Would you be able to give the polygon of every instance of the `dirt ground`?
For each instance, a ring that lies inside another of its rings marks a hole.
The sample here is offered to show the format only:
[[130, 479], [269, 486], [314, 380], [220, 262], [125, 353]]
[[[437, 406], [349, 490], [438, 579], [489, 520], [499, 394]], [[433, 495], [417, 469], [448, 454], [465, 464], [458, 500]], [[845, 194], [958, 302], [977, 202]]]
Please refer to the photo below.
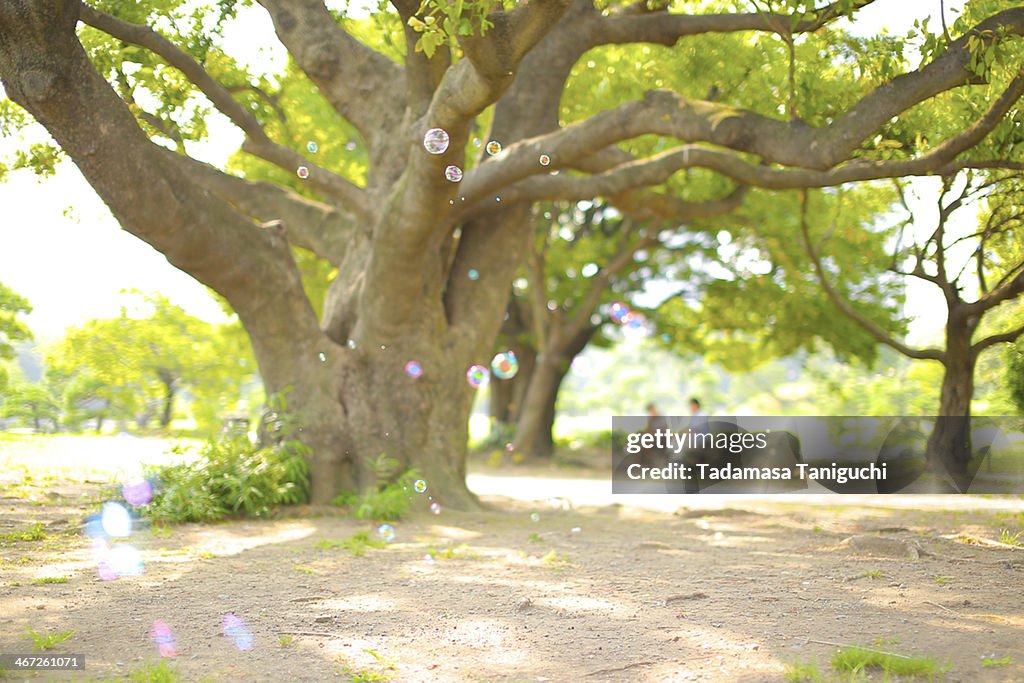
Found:
[[[376, 539], [377, 525], [309, 509], [276, 520], [136, 530], [131, 539], [144, 557], [144, 573], [110, 582], [99, 579], [80, 520], [99, 503], [99, 484], [49, 477], [31, 482], [10, 474], [0, 491], [0, 534], [43, 522], [47, 539], [0, 543], [0, 653], [31, 653], [25, 629], [75, 632], [52, 652], [86, 655], [87, 669], [74, 674], [6, 672], [10, 680], [123, 680], [161, 658], [151, 636], [155, 620], [167, 622], [177, 655], [169, 661], [182, 680], [237, 681], [739, 681], [782, 681], [794, 663], [815, 662], [824, 673], [838, 645], [859, 645], [897, 654], [933, 657], [948, 668], [943, 681], [1023, 681], [1024, 672], [1024, 550], [997, 543], [1002, 527], [1021, 531], [1024, 513], [918, 511], [842, 506], [802, 506], [744, 502], [721, 510], [687, 510], [683, 496], [674, 515], [617, 506], [573, 509], [567, 500], [536, 503], [490, 497], [486, 513], [426, 512], [425, 494], [414, 499], [415, 516], [394, 526], [395, 540], [358, 556], [336, 543], [364, 530]], [[227, 614], [235, 614], [253, 635], [252, 649], [239, 650], [222, 629]], [[62, 583], [32, 583], [46, 577], [68, 579]]]

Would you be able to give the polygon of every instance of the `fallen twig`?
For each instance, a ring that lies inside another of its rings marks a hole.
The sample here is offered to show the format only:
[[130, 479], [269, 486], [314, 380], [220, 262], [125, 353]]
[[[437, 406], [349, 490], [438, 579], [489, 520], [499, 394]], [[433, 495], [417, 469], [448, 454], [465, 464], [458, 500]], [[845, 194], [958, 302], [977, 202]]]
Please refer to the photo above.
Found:
[[955, 611], [938, 603], [930, 601], [924, 601], [922, 603], [934, 606], [951, 613], [955, 613]]

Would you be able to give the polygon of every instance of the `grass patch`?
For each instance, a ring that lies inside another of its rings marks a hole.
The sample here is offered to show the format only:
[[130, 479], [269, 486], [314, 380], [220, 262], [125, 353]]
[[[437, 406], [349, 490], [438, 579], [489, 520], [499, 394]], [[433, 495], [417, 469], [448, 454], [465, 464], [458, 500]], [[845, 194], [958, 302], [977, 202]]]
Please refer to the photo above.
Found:
[[999, 541], [1008, 545], [1019, 547], [1024, 547], [1024, 531], [1016, 532], [1012, 532], [1008, 529], [1002, 529], [1000, 533]]
[[34, 651], [39, 652], [48, 651], [71, 638], [76, 632], [72, 630], [56, 631], [40, 633], [35, 631], [30, 627], [26, 626], [27, 633], [24, 638], [32, 640]]
[[820, 671], [816, 663], [812, 662], [795, 662], [786, 666], [784, 678], [787, 683], [798, 683], [815, 682], [824, 680]]
[[944, 672], [945, 668], [939, 666], [933, 658], [908, 657], [857, 647], [846, 647], [839, 650], [831, 659], [831, 665], [834, 670], [841, 673], [859, 674], [873, 669], [882, 671], [888, 676], [892, 675], [901, 676], [922, 676], [932, 679]]
[[443, 549], [439, 550], [431, 546], [427, 552], [435, 558], [450, 559], [477, 559], [479, 555], [470, 550], [469, 546], [464, 543], [453, 546], [448, 546]]
[[937, 575], [932, 577], [933, 581], [939, 584], [945, 584], [949, 583], [954, 580], [954, 577], [948, 576]]
[[287, 634], [282, 634], [278, 636], [278, 642], [280, 647], [285, 648], [291, 646], [294, 642], [294, 636]]
[[1013, 663], [1013, 659], [1009, 655], [1001, 658], [984, 658], [982, 661], [983, 668], [998, 668], [1007, 666]]
[[299, 565], [294, 566], [294, 570], [303, 573], [310, 575], [318, 573], [314, 569], [306, 566]]
[[368, 548], [384, 548], [388, 544], [382, 539], [372, 537], [368, 531], [360, 531], [344, 539], [321, 539], [315, 543], [315, 548], [322, 550], [330, 550], [340, 548], [347, 550], [353, 556], [364, 556]]
[[62, 584], [67, 583], [70, 579], [70, 577], [64, 576], [58, 577], [44, 577], [32, 580], [31, 584], [35, 585], [54, 584]]
[[528, 538], [528, 543], [542, 543], [542, 539], [538, 533], [532, 533]]
[[165, 661], [160, 661], [156, 663], [147, 663], [129, 671], [127, 679], [130, 683], [177, 683], [182, 680], [180, 675], [175, 668], [174, 668]]
[[571, 566], [571, 563], [566, 556], [553, 549], [551, 549], [541, 557], [541, 562], [548, 568], [555, 571], [562, 571]]
[[8, 532], [0, 534], [0, 545], [19, 542], [34, 542], [46, 540], [48, 536], [45, 532], [45, 524], [38, 522], [31, 525], [27, 530]]
[[382, 455], [375, 461], [370, 461], [369, 465], [373, 468], [378, 484], [376, 488], [367, 490], [361, 493], [352, 491], [343, 492], [332, 500], [334, 505], [347, 508], [358, 519], [391, 522], [400, 520], [408, 511], [414, 495], [414, 482], [420, 478], [419, 470], [411, 468], [398, 475], [400, 464], [397, 460]]
[[393, 678], [396, 667], [395, 663], [390, 659], [384, 657], [372, 649], [364, 649], [364, 651], [373, 657], [381, 666], [382, 670], [370, 670], [358, 671], [346, 666], [342, 668], [342, 673], [348, 677], [349, 683], [364, 683], [388, 681]]

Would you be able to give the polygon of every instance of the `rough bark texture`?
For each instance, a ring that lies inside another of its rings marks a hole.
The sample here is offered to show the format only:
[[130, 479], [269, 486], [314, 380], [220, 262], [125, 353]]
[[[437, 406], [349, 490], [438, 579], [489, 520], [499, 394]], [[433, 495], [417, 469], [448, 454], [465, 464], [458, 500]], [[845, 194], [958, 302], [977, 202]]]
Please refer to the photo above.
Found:
[[[665, 92], [652, 92], [567, 127], [558, 127], [559, 97], [571, 68], [587, 50], [603, 44], [646, 41], [668, 44], [699, 33], [758, 30], [782, 33], [813, 31], [839, 15], [837, 2], [797, 20], [768, 13], [692, 16], [629, 7], [603, 14], [586, 0], [535, 0], [489, 16], [495, 28], [483, 36], [459, 37], [465, 57], [455, 62], [444, 49], [429, 58], [413, 49], [416, 33], [408, 29], [408, 64], [399, 65], [348, 35], [319, 0], [259, 0], [273, 21], [278, 37], [337, 114], [355, 126], [366, 143], [370, 166], [364, 188], [310, 161], [264, 132], [255, 116], [185, 50], [158, 33], [69, 0], [3, 0], [0, 4], [0, 78], [8, 95], [48, 130], [127, 230], [163, 253], [170, 262], [226, 297], [250, 335], [266, 391], [287, 394], [288, 407], [304, 417], [303, 438], [312, 448], [313, 502], [327, 502], [341, 489], [372, 485], [374, 460], [384, 454], [420, 468], [443, 503], [461, 508], [475, 504], [464, 483], [467, 421], [474, 391], [464, 380], [469, 364], [488, 364], [513, 278], [532, 238], [529, 202], [537, 198], [618, 197], [624, 210], [686, 212], [693, 208], [646, 189], [684, 168], [702, 166], [743, 184], [767, 187], [808, 187], [916, 173], [948, 172], [952, 165], [993, 164], [999, 160], [959, 161], [955, 157], [990, 132], [1024, 91], [1024, 79], [1016, 79], [978, 120], [927, 155], [901, 162], [849, 163], [850, 154], [890, 119], [938, 94], [972, 83], [965, 35], [933, 62], [874, 90], [833, 123], [820, 129]], [[153, 116], [131, 109], [91, 63], [75, 34], [78, 21], [151, 52], [189, 79], [247, 137], [242, 149], [288, 171], [305, 164], [319, 201], [229, 175], [153, 143], [139, 124]], [[302, 288], [290, 245], [306, 247], [338, 269], [320, 323]], [[493, 105], [492, 138], [501, 140], [507, 151], [474, 167], [459, 185], [444, 179], [447, 164], [464, 165], [473, 119]], [[643, 135], [662, 135], [681, 144], [646, 160], [626, 156], [615, 143]], [[998, 36], [1024, 33], [1024, 8], [993, 15], [977, 28]], [[443, 155], [426, 154], [421, 141], [432, 126], [447, 129], [452, 143]], [[536, 162], [542, 152], [552, 157], [552, 168], [581, 169], [584, 174], [552, 176]], [[403, 371], [408, 360], [420, 362], [424, 374], [414, 380]], [[392, 3], [404, 18], [419, 11], [406, 1]], [[724, 199], [700, 210], [726, 212], [735, 205]], [[548, 386], [556, 386], [557, 362], [548, 365]]]

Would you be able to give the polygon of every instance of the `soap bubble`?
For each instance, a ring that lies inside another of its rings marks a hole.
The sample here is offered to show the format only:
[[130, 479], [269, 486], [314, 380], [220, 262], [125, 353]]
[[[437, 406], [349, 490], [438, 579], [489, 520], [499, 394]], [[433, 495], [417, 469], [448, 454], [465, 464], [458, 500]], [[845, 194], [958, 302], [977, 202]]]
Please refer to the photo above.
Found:
[[414, 482], [414, 490], [418, 493], [424, 493], [427, 489], [427, 483], [421, 479]]
[[161, 656], [168, 657], [175, 657], [177, 653], [173, 634], [170, 628], [166, 622], [158, 619], [154, 621], [151, 630], [151, 637], [154, 643], [158, 646], [158, 650]]
[[458, 166], [450, 165], [445, 170], [445, 176], [448, 181], [455, 183], [460, 182], [463, 177], [463, 171]]
[[233, 613], [227, 613], [222, 620], [222, 629], [225, 636], [232, 639], [237, 649], [244, 651], [252, 650], [254, 643], [254, 639], [252, 633], [243, 620]]
[[498, 154], [501, 152], [502, 148], [501, 144], [497, 141], [491, 140], [486, 145], [485, 149], [488, 155], [493, 156]]
[[471, 365], [466, 374], [467, 381], [471, 387], [476, 388], [486, 385], [489, 381], [489, 373], [487, 369], [480, 365]]
[[506, 442], [505, 446], [505, 450], [511, 453], [514, 449], [514, 444], [511, 442]]
[[138, 507], [146, 505], [152, 500], [153, 492], [152, 484], [148, 480], [139, 478], [128, 481], [122, 486], [122, 495], [127, 503], [134, 507]]
[[530, 516], [531, 521], [536, 523], [540, 521], [540, 517], [539, 513], [535, 512], [532, 512]]
[[319, 352], [318, 357], [321, 362], [326, 362], [327, 357], [325, 353], [323, 352]]
[[549, 156], [545, 154], [541, 154], [539, 158], [539, 163], [543, 166], [548, 166], [551, 160]]
[[297, 176], [301, 179], [308, 179], [310, 172], [307, 166], [299, 166], [296, 171]]
[[436, 501], [430, 503], [429, 508], [431, 512], [435, 515], [439, 515], [441, 512], [441, 505]]
[[416, 379], [422, 376], [423, 371], [421, 365], [416, 360], [410, 360], [405, 365], [405, 373], [411, 378]]
[[581, 528], [579, 527], [574, 527], [569, 531], [573, 534], [577, 534], [581, 533]]
[[480, 148], [482, 144], [482, 141], [478, 138], [474, 138], [473, 141], [473, 145], [478, 148]]
[[501, 352], [495, 355], [491, 362], [491, 370], [494, 376], [500, 379], [510, 379], [516, 375], [519, 369], [519, 365], [516, 357], [513, 351], [509, 351]]
[[475, 269], [468, 269], [467, 276], [470, 280], [475, 281], [479, 279], [479, 272]]
[[628, 305], [621, 302], [615, 302], [611, 304], [610, 311], [610, 317], [612, 321], [620, 324], [627, 322], [627, 318], [631, 313], [630, 307]]
[[439, 155], [444, 153], [449, 148], [450, 139], [448, 133], [444, 130], [440, 128], [432, 128], [426, 132], [423, 143], [426, 150], [429, 154]]
[[314, 154], [317, 153], [319, 148], [318, 145], [315, 141], [309, 141], [306, 146], [307, 151]]
[[392, 542], [395, 537], [395, 531], [392, 525], [388, 524], [381, 524], [377, 531], [380, 538], [387, 542]]
[[426, 553], [423, 558], [426, 563], [431, 565], [435, 563], [435, 559], [433, 554], [431, 553]]
[[132, 521], [130, 512], [122, 504], [111, 501], [103, 505], [101, 513], [101, 525], [104, 532], [110, 537], [121, 538], [129, 536], [132, 528]]
[[356, 349], [357, 345], [356, 341], [353, 339], [348, 339], [347, 344], [348, 348], [352, 349]]

